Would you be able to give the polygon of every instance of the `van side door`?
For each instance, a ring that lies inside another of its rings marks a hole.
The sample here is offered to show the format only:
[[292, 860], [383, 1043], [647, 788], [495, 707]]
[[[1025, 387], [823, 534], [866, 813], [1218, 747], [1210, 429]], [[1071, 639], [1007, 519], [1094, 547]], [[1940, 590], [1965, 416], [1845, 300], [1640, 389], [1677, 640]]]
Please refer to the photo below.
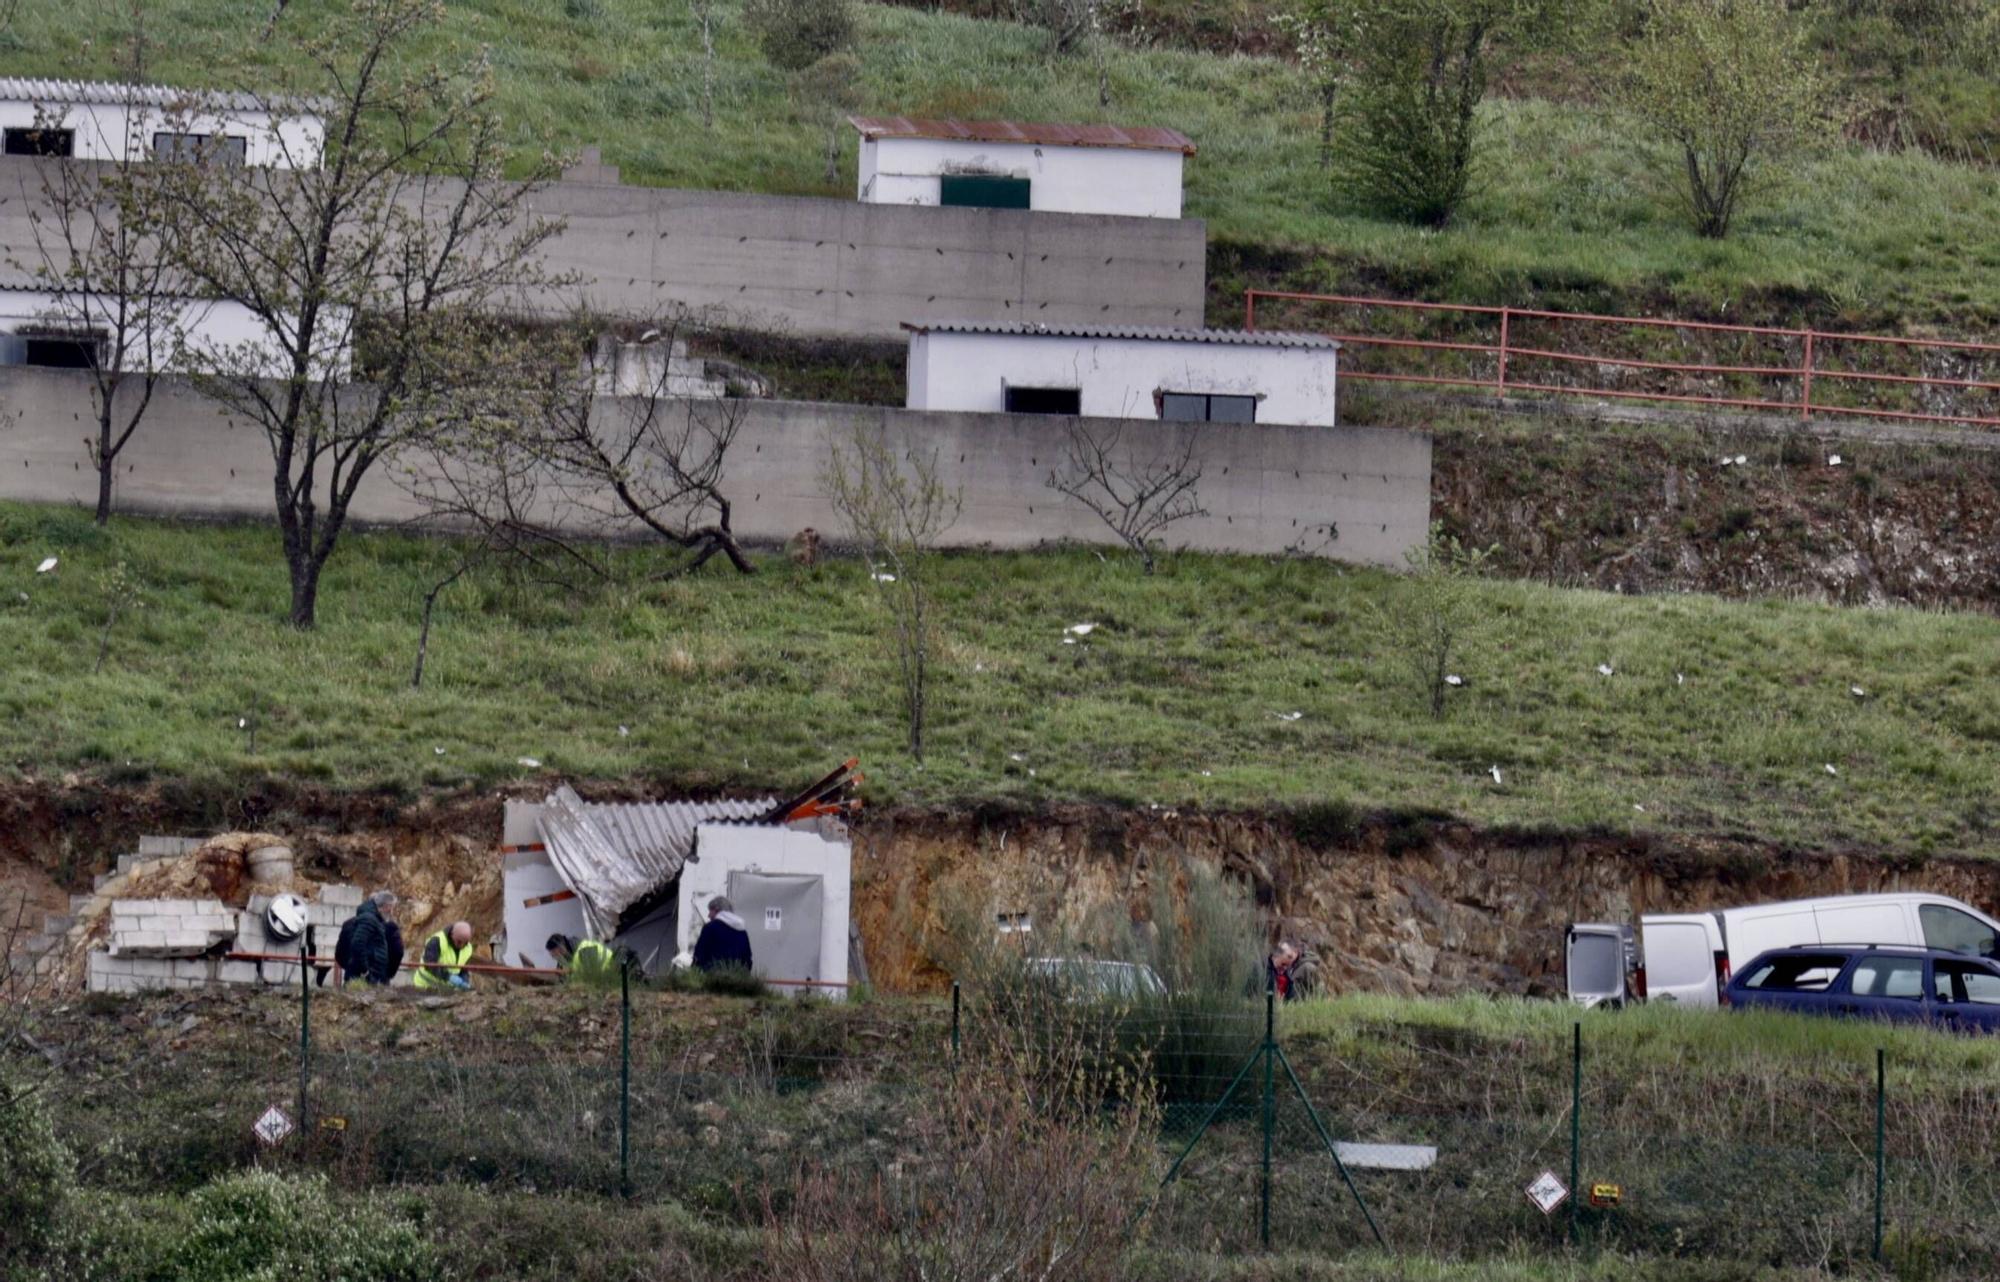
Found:
[[1876, 945], [1912, 944], [1918, 941], [1910, 935], [1910, 923], [1902, 903], [1891, 901], [1848, 901], [1832, 900], [1815, 905], [1814, 912], [1818, 924], [1821, 943]]

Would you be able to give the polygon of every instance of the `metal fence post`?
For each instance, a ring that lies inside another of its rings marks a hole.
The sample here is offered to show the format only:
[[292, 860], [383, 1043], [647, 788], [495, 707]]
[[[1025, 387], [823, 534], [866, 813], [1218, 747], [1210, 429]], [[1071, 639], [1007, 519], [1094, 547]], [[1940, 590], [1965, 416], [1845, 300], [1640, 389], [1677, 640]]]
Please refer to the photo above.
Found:
[[1886, 1156], [1885, 1146], [1886, 1130], [1886, 1049], [1878, 1047], [1877, 1058], [1875, 1158], [1873, 1258], [1878, 1263], [1882, 1260], [1884, 1229], [1884, 1199]]
[[311, 1045], [310, 1026], [311, 969], [309, 965], [309, 939], [302, 937], [299, 951], [301, 991], [300, 1062], [297, 1109], [301, 1128], [307, 1124], [308, 1116]]
[[1573, 1023], [1573, 1055], [1570, 1166], [1570, 1205], [1568, 1221], [1568, 1233], [1572, 1243], [1576, 1242], [1578, 1229], [1578, 1203], [1581, 1197], [1580, 1182], [1580, 1151], [1581, 1069], [1582, 1057], [1581, 1022]]
[[1274, 1062], [1275, 988], [1274, 984], [1267, 987], [1267, 1010], [1266, 1029], [1263, 1048], [1264, 1074], [1262, 1121], [1262, 1146], [1260, 1200], [1260, 1240], [1263, 1251], [1270, 1251], [1270, 1221], [1273, 1137], [1275, 1115]]
[[621, 983], [621, 1070], [620, 1093], [620, 1191], [622, 1197], [629, 1199], [632, 1194], [630, 1175], [630, 1042], [631, 1020], [630, 991], [630, 966], [628, 961], [621, 959], [620, 969]]
[[1506, 375], [1507, 377], [1511, 309], [1503, 306], [1501, 310], [1500, 343], [1498, 355], [1497, 380], [1497, 395], [1504, 398], [1506, 394]]
[[1810, 420], [1811, 406], [1812, 379], [1815, 354], [1815, 332], [1809, 329], [1804, 333], [1801, 373], [1802, 382], [1800, 407], [1802, 420]]
[[959, 982], [954, 979], [952, 987], [951, 1028], [951, 1050], [954, 1069], [960, 1057], [961, 1035], [960, 1013], [961, 1009], [961, 991]]

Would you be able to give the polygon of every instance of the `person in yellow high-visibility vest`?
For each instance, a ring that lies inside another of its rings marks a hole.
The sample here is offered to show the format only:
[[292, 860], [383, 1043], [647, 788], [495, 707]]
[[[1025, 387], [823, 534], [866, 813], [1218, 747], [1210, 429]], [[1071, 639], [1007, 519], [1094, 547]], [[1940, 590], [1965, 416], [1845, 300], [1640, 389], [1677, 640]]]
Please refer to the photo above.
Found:
[[470, 923], [461, 920], [429, 937], [423, 949], [422, 963], [413, 982], [418, 989], [437, 990], [448, 988], [470, 990], [471, 983], [463, 968], [473, 960], [472, 929]]
[[544, 945], [558, 967], [563, 969], [571, 980], [605, 981], [615, 975], [617, 960], [614, 951], [603, 943], [592, 939], [574, 940], [566, 935], [558, 933], [550, 936]]

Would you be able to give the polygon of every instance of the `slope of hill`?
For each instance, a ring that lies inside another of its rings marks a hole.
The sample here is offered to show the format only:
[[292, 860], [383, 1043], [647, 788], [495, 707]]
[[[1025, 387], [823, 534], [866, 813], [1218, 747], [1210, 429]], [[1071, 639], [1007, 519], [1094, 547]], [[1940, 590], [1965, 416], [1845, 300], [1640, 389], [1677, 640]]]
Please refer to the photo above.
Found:
[[[1306, 286], [1360, 287], [1468, 301], [1545, 302], [1629, 311], [1665, 310], [1742, 318], [1811, 319], [1828, 326], [1989, 326], [2000, 316], [2000, 249], [1989, 231], [2000, 211], [2000, 172], [1844, 142], [1795, 167], [1751, 208], [1730, 240], [1705, 241], [1684, 230], [1656, 176], [1661, 154], [1614, 112], [1584, 102], [1528, 97], [1492, 101], [1490, 141], [1475, 194], [1456, 227], [1441, 234], [1388, 223], [1347, 207], [1317, 161], [1317, 107], [1297, 69], [1279, 58], [1112, 46], [1101, 81], [1092, 59], [1049, 57], [1045, 35], [1021, 24], [863, 4], [856, 107], [878, 112], [1174, 124], [1202, 147], [1190, 168], [1189, 212], [1263, 269], [1245, 277]], [[708, 67], [690, 8], [644, 0], [589, 0], [554, 9], [539, 0], [461, 0], [420, 52], [467, 57], [484, 47], [496, 72], [500, 105], [527, 156], [547, 133], [561, 146], [597, 145], [631, 182], [845, 196], [852, 191], [853, 145], [834, 113], [761, 59], [732, 0], [718, 2], [717, 59]], [[329, 0], [295, 0], [270, 39], [247, 39], [240, 7], [221, 0], [160, 0], [146, 10], [146, 77], [211, 87], [285, 83], [298, 69], [290, 37], [321, 20]], [[78, 23], [64, 6], [30, 6], [0, 49], [0, 74], [108, 76], [121, 65], [125, 7], [105, 4], [97, 22]], [[1543, 68], [1524, 89], [1559, 90], [1562, 71]], [[841, 148], [835, 180], [825, 174], [829, 133]], [[712, 79], [713, 129], [702, 126], [705, 80]]]

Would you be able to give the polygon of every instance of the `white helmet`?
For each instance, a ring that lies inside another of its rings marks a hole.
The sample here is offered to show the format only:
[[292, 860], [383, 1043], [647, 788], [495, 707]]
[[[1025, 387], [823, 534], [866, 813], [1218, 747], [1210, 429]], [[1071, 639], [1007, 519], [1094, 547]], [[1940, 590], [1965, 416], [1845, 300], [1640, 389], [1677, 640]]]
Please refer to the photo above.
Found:
[[290, 941], [298, 938], [304, 930], [307, 923], [307, 905], [298, 895], [286, 893], [274, 897], [267, 910], [266, 921], [270, 936], [281, 941]]

